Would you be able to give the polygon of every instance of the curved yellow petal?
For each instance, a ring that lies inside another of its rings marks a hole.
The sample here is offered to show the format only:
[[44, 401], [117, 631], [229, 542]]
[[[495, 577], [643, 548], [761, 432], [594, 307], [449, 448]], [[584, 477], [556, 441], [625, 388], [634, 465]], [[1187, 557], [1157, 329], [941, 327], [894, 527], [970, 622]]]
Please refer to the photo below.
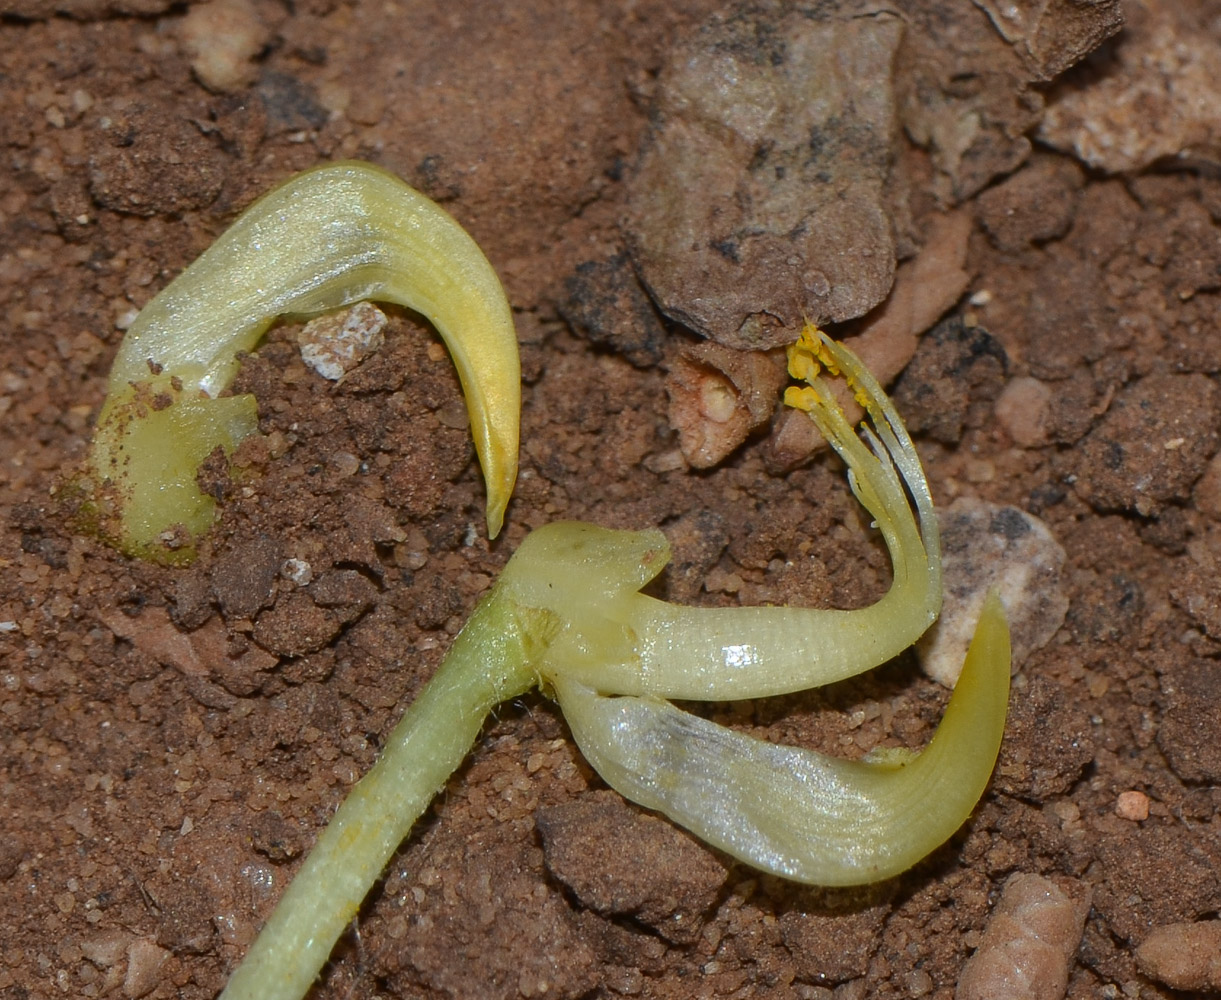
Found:
[[[210, 452], [218, 445], [228, 450], [255, 426], [252, 401], [237, 422], [202, 419], [198, 434], [164, 442], [160, 452], [148, 459], [151, 434], [139, 434], [151, 397], [163, 410], [183, 399], [195, 406], [197, 418], [234, 379], [239, 352], [251, 350], [277, 316], [316, 314], [368, 299], [401, 304], [422, 314], [435, 326], [452, 354], [465, 394], [475, 446], [487, 482], [489, 535], [497, 535], [516, 479], [520, 415], [520, 364], [511, 310], [496, 273], [474, 241], [448, 213], [390, 173], [364, 162], [343, 162], [304, 171], [260, 198], [210, 247], [142, 310], [124, 338], [110, 375], [108, 400], [101, 414], [90, 457], [92, 472], [108, 484], [108, 494], [121, 523], [115, 534], [123, 550], [149, 558], [168, 559], [164, 536], [183, 524], [191, 538], [211, 522], [211, 502], [194, 487], [194, 474], [173, 456]], [[210, 428], [222, 422], [227, 430], [217, 437]], [[143, 478], [160, 470], [164, 477], [150, 482]]]
[[[940, 538], [932, 498], [917, 452], [890, 398], [851, 351], [809, 326], [790, 353], [790, 367], [810, 384], [795, 397], [846, 463], [852, 491], [874, 518], [892, 558], [893, 580], [887, 594], [868, 607], [848, 611], [792, 607], [702, 608], [673, 604], [631, 591], [600, 602], [599, 617], [612, 617], [634, 634], [637, 656], [617, 658], [573, 629], [555, 643], [548, 659], [554, 670], [603, 693], [697, 700], [725, 700], [776, 695], [805, 689], [859, 674], [899, 654], [919, 638], [940, 613], [942, 597]], [[829, 386], [817, 373], [823, 369], [842, 373], [865, 406], [870, 422], [856, 430], [849, 424]], [[567, 609], [582, 591], [566, 587], [552, 590], [560, 613], [583, 628], [596, 617]]]
[[613, 788], [639, 804], [662, 812], [709, 843], [758, 868], [800, 882], [831, 886], [871, 883], [902, 873], [948, 839], [965, 821], [985, 790], [998, 754], [1006, 718], [1010, 667], [1009, 633], [1000, 600], [993, 593], [985, 605], [959, 681], [932, 742], [919, 754], [887, 752], [859, 762], [773, 744], [721, 727], [652, 697], [606, 697], [558, 673], [552, 680], [559, 703], [584, 756]]

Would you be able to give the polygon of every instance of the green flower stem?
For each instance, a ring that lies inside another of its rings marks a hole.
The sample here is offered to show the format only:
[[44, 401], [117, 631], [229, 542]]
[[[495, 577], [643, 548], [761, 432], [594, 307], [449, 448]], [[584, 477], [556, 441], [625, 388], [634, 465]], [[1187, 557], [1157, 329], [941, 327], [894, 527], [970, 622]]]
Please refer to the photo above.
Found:
[[469, 752], [489, 711], [499, 702], [520, 695], [539, 681], [530, 663], [553, 630], [549, 615], [521, 609], [497, 587], [478, 605], [436, 674], [391, 734], [377, 764], [351, 791], [324, 831], [221, 996], [223, 1000], [299, 1000], [310, 988], [339, 938], [391, 856], [439, 790]]

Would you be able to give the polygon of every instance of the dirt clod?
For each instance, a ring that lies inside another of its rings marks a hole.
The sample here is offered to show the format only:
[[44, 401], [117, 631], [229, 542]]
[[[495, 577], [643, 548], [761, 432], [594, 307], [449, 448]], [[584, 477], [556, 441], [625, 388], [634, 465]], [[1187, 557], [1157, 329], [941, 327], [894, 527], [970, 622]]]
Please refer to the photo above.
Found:
[[1057, 157], [1043, 157], [1033, 160], [1008, 179], [983, 193], [977, 201], [980, 222], [999, 249], [1016, 252], [1029, 244], [1061, 237], [1068, 231], [1076, 210], [1079, 192], [1083, 185], [1083, 172], [1073, 162]]
[[537, 818], [548, 870], [574, 893], [581, 904], [603, 915], [633, 918], [649, 926], [668, 940], [688, 944], [698, 937], [706, 914], [727, 876], [724, 864], [690, 836], [653, 816], [637, 812], [614, 793], [605, 793], [538, 812]]
[[1095, 896], [1095, 905], [1117, 934], [1132, 941], [1142, 940], [1155, 925], [1197, 918], [1213, 912], [1221, 905], [1221, 849], [1209, 840], [1178, 826], [1132, 826], [1125, 824], [1100, 844], [1099, 858], [1102, 879]]
[[1158, 743], [1176, 773], [1185, 781], [1221, 784], [1221, 749], [1216, 740], [1207, 736], [1221, 716], [1221, 665], [1212, 660], [1193, 660], [1175, 665], [1161, 677], [1162, 692], [1166, 700], [1165, 712], [1157, 737]]
[[638, 281], [626, 254], [619, 253], [602, 260], [585, 261], [577, 266], [573, 275], [565, 280], [565, 299], [559, 304], [560, 313], [573, 329], [597, 344], [619, 352], [634, 364], [644, 367], [657, 364], [664, 355], [665, 333], [654, 307]]
[[211, 573], [211, 584], [214, 596], [227, 618], [249, 618], [272, 602], [275, 584], [283, 557], [282, 546], [278, 540], [264, 534], [250, 539], [244, 539], [214, 562]]
[[1157, 927], [1141, 944], [1137, 951], [1137, 958], [1142, 970], [1151, 977], [1177, 990], [1195, 990], [1213, 992], [1221, 990], [1221, 919], [1191, 923], [1173, 924]]
[[1030, 801], [1044, 802], [1058, 795], [1066, 795], [1080, 779], [1093, 759], [1097, 749], [1087, 713], [1083, 707], [1072, 703], [1057, 683], [1035, 675], [1017, 689], [1012, 698], [1007, 728], [1017, 736], [1003, 745], [994, 780], [999, 791]]
[[862, 889], [827, 894], [827, 905], [813, 912], [789, 911], [782, 916], [780, 922], [784, 944], [793, 957], [798, 975], [812, 983], [835, 984], [858, 979], [866, 974], [873, 949], [880, 937], [889, 904], [884, 891]]
[[558, 896], [541, 890], [542, 851], [535, 847], [482, 838], [470, 842], [455, 858], [452, 845], [431, 856], [431, 864], [413, 879], [414, 885], [402, 902], [397, 922], [391, 922], [370, 957], [376, 974], [402, 996], [424, 989], [453, 998], [479, 996], [491, 1000], [576, 1000], [597, 982], [596, 956], [579, 932], [579, 922]]
[[96, 121], [101, 140], [89, 158], [89, 190], [94, 201], [104, 208], [142, 216], [174, 215], [208, 206], [217, 198], [224, 181], [224, 158], [211, 140], [171, 108], [144, 95], [135, 101], [122, 102]]
[[317, 604], [303, 593], [293, 593], [274, 607], [257, 618], [253, 633], [254, 640], [266, 650], [280, 656], [297, 657], [320, 649], [336, 636], [342, 626], [342, 620], [338, 614]]
[[952, 319], [942, 323], [921, 340], [919, 349], [894, 388], [894, 397], [910, 429], [929, 433], [933, 438], [950, 443], [959, 441], [966, 427], [981, 425], [1002, 388], [1009, 363], [1003, 347], [984, 328], [964, 326], [961, 321]]
[[1198, 374], [1149, 375], [1121, 391], [1100, 423], [1082, 442], [1077, 452], [1080, 461], [1076, 489], [1085, 500], [1099, 510], [1129, 510], [1145, 516], [1155, 515], [1166, 502], [1186, 497], [1218, 446], [1218, 392], [1210, 379]]

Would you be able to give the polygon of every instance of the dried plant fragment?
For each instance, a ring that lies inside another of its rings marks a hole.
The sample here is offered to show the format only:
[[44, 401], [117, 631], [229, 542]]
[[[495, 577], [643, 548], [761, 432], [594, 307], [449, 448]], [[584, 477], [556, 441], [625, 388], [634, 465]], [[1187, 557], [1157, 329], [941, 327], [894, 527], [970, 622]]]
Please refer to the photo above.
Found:
[[971, 218], [965, 211], [933, 216], [924, 244], [916, 257], [900, 265], [888, 298], [861, 323], [859, 334], [850, 341], [853, 349], [881, 384], [887, 385], [903, 370], [916, 352], [919, 335], [928, 330], [958, 302], [970, 283], [972, 272], [967, 262], [969, 237], [972, 229]]
[[671, 364], [666, 386], [669, 399], [669, 422], [679, 435], [680, 447], [687, 462], [695, 468], [708, 468], [717, 464], [743, 443], [751, 432], [767, 424], [773, 413], [786, 377], [781, 356], [757, 352], [739, 352], [711, 342], [685, 347]]

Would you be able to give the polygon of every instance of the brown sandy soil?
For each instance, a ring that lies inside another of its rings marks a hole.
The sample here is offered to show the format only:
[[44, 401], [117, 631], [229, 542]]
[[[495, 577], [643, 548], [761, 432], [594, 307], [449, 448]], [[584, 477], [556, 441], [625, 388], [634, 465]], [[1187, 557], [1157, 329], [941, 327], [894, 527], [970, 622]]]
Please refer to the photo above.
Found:
[[[694, 333], [661, 322], [632, 276], [622, 224], [662, 65], [719, 4], [694, 2], [466, 4], [256, 0], [231, 6], [250, 37], [229, 67], [192, 66], [181, 5], [29, 0], [0, 21], [0, 525], [0, 1000], [61, 997], [214, 997], [316, 835], [528, 529], [561, 517], [667, 530], [676, 552], [657, 593], [684, 603], [863, 606], [885, 589], [890, 566], [833, 457], [796, 450], [765, 401], [763, 427], [728, 457], [698, 471], [685, 460], [668, 411], [667, 370], [709, 374], [725, 360], [691, 355]], [[1221, 361], [1221, 188], [1213, 149], [1150, 100], [1126, 110], [1134, 136], [1167, 140], [1114, 164], [1050, 130], [1031, 151], [1043, 101], [1102, 87], [1135, 93], [1123, 48], [1153, 33], [1156, 9], [1131, 6], [1128, 31], [1052, 85], [1056, 58], [1001, 56], [938, 98], [972, 108], [983, 138], [958, 150], [906, 118], [884, 163], [902, 165], [905, 194], [887, 205], [901, 258], [925, 243], [938, 208], [960, 206], [970, 224], [966, 290], [894, 384], [940, 504], [975, 497], [1037, 514], [1065, 549], [1063, 627], [1019, 665], [1005, 746], [992, 787], [963, 831], [906, 876], [862, 891], [822, 891], [759, 875], [611, 794], [575, 751], [558, 708], [537, 694], [503, 706], [371, 896], [315, 994], [320, 997], [950, 997], [1007, 876], [1036, 872], [1093, 901], [1067, 989], [1070, 997], [1173, 996], [1137, 968], [1134, 949], [1156, 925], [1215, 916], [1221, 908], [1221, 664], [1221, 458], [1216, 457]], [[193, 567], [173, 570], [134, 562], [74, 530], [61, 490], [81, 461], [123, 324], [260, 192], [298, 169], [344, 156], [378, 161], [445, 204], [486, 248], [516, 308], [525, 379], [521, 478], [503, 537], [490, 545], [457, 379], [437, 336], [410, 315], [393, 311], [386, 346], [337, 388], [308, 372], [283, 326], [245, 364], [237, 388], [257, 394], [264, 438], [241, 449], [235, 475], [210, 469], [224, 514]], [[909, 655], [862, 678], [788, 698], [707, 707], [714, 717], [776, 740], [855, 756], [876, 745], [923, 746], [947, 699]], [[978, 7], [962, 2], [934, 26], [1008, 47]], [[1179, 3], [1183, 38], [1217, 41], [1219, 8]], [[310, 564], [309, 587], [280, 569], [289, 558]]]

